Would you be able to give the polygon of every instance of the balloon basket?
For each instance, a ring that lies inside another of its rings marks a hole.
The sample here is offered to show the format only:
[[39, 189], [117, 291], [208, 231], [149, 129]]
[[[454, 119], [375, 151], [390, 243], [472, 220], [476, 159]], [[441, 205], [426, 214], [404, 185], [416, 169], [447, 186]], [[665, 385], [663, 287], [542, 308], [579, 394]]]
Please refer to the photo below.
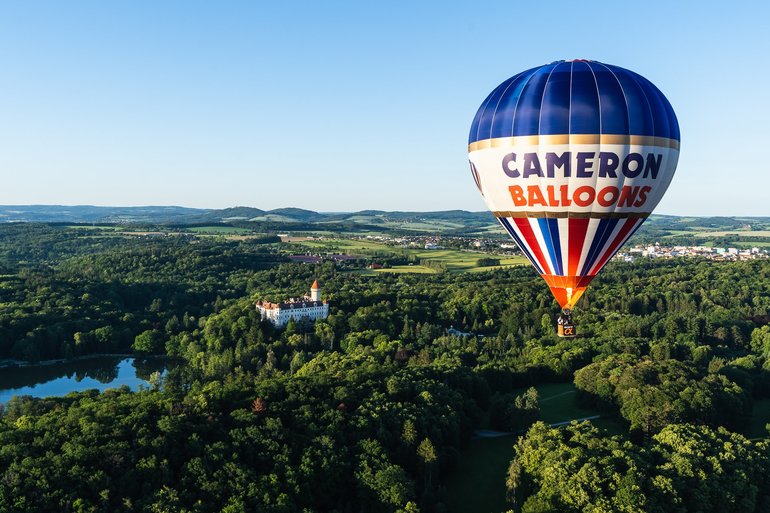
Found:
[[557, 333], [559, 337], [566, 338], [572, 338], [576, 336], [576, 328], [574, 323], [567, 324], [559, 324], [557, 329]]
[[565, 308], [562, 313], [557, 320], [557, 336], [564, 338], [572, 338], [577, 335], [576, 331], [576, 327], [571, 314], [571, 310]]

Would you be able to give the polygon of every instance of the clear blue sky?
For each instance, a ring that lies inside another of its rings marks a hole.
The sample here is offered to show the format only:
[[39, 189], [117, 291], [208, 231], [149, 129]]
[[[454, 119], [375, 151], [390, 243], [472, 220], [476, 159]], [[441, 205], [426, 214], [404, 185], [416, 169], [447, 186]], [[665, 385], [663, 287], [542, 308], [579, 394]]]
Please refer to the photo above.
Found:
[[568, 1], [383, 2], [143, 1], [0, 1], [0, 204], [178, 205], [215, 208], [238, 205], [272, 208], [294, 205], [319, 211], [485, 209], [467, 169], [467, 130], [480, 103], [495, 86], [518, 71], [558, 59], [589, 58], [629, 68], [649, 78], [666, 94], [679, 116], [683, 147], [676, 177], [657, 212], [684, 215], [770, 215], [770, 65], [770, 2]]

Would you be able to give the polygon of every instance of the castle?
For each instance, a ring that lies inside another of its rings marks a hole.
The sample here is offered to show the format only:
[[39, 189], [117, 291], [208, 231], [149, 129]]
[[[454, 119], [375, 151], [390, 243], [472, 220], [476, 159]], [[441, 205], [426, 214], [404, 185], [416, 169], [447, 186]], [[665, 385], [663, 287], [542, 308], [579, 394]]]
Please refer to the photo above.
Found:
[[307, 294], [304, 298], [292, 298], [280, 303], [275, 303], [260, 301], [256, 303], [256, 308], [260, 313], [263, 319], [266, 319], [278, 327], [284, 326], [291, 318], [296, 321], [305, 320], [314, 321], [318, 319], [327, 319], [329, 312], [329, 308], [328, 301], [321, 301], [321, 289], [316, 279], [311, 286], [309, 297]]

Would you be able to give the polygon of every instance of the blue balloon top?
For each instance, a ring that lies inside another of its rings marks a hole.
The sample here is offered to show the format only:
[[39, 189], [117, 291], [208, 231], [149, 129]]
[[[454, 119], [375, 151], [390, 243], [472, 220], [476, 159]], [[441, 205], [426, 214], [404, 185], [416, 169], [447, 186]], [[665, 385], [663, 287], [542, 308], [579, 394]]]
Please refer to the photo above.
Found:
[[574, 60], [554, 62], [522, 72], [503, 82], [489, 95], [478, 110], [471, 127], [469, 143], [492, 138], [519, 136], [576, 134], [625, 135], [650, 136], [680, 140], [678, 121], [671, 105], [662, 93], [647, 79], [629, 70], [595, 61]]

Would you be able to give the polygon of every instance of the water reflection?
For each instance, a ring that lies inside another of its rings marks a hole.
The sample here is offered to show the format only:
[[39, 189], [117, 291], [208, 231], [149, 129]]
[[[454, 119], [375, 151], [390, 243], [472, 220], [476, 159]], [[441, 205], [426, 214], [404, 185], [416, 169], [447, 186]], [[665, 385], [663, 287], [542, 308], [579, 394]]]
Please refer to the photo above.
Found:
[[163, 373], [171, 362], [166, 359], [158, 358], [96, 357], [80, 360], [63, 362], [55, 364], [13, 368], [0, 368], [0, 404], [6, 403], [15, 395], [30, 395], [36, 397], [63, 396], [70, 392], [92, 389], [104, 390], [125, 385], [136, 391], [140, 385], [147, 386], [151, 375], [155, 372]]

